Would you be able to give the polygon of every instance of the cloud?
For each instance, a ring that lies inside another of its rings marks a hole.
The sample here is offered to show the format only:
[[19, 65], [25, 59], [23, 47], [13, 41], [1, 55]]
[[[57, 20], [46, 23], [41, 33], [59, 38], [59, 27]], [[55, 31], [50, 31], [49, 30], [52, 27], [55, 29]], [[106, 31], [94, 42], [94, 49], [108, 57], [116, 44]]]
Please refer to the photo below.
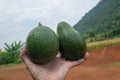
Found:
[[17, 41], [20, 40], [25, 41], [28, 33], [30, 32], [30, 30], [36, 26], [37, 26], [38, 22], [40, 22], [44, 25], [48, 26], [54, 30], [55, 31], [56, 31], [56, 27], [58, 23], [58, 22], [62, 21], [66, 21], [72, 25], [73, 25], [79, 21], [86, 12], [87, 12], [97, 4], [100, 0], [1, 0], [0, 3], [0, 38], [0, 48], [3, 48], [3, 46], [5, 42], [9, 43], [13, 41]]

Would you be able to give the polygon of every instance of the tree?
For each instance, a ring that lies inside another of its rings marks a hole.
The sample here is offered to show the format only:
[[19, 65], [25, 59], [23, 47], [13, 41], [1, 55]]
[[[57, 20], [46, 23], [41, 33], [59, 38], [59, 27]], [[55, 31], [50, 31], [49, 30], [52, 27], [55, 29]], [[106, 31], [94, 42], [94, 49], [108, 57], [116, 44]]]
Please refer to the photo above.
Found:
[[[83, 35], [87, 35], [86, 34], [90, 36], [87, 36], [87, 40], [88, 39], [95, 38], [97, 35], [97, 38], [94, 40], [98, 40], [98, 38], [98, 36], [100, 40], [102, 40], [110, 38], [120, 37], [120, 0], [101, 0], [93, 9], [86, 13], [78, 23], [74, 25], [74, 28], [78, 31]], [[86, 37], [86, 36], [82, 36], [85, 37]]]
[[16, 40], [14, 43], [13, 41], [11, 45], [9, 45], [6, 43], [5, 42], [5, 47], [4, 48], [6, 52], [10, 52], [14, 53], [15, 51], [19, 50], [19, 49], [21, 46], [21, 42], [20, 40], [17, 44]]
[[0, 56], [2, 52], [2, 49], [0, 49]]
[[19, 57], [20, 52], [19, 48], [20, 49], [22, 45], [21, 46], [21, 42], [20, 40], [17, 44], [16, 40], [15, 42], [12, 42], [9, 46], [6, 42], [5, 44], [5, 48], [4, 46], [5, 52], [4, 50], [0, 56], [0, 64], [4, 64], [13, 63], [20, 63], [21, 61]]

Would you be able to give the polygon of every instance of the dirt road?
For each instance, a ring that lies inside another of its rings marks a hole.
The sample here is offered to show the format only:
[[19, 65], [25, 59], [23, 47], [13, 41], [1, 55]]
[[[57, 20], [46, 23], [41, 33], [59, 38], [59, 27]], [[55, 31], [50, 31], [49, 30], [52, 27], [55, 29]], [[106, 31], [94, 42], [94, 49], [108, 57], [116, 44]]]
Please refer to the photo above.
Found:
[[[119, 62], [120, 63], [120, 46], [114, 46], [116, 47], [111, 47], [102, 49], [91, 53], [89, 59], [83, 64], [79, 66], [72, 68], [69, 72], [66, 78], [66, 80], [120, 80], [120, 64], [119, 64], [115, 64]], [[26, 69], [24, 65], [15, 65], [17, 66], [1, 67], [0, 70], [0, 80], [32, 80], [32, 79], [29, 73]]]

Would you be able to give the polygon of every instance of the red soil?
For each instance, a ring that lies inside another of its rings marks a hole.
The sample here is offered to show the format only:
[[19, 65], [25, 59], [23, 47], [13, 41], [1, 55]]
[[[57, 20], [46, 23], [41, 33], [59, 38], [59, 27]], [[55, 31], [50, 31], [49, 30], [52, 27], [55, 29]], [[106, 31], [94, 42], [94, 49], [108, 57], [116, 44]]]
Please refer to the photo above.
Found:
[[[120, 66], [102, 66], [100, 65], [106, 64], [110, 64], [120, 62], [120, 46], [114, 46], [116, 47], [111, 47], [102, 49], [94, 52], [90, 53], [89, 59], [83, 64], [79, 66], [72, 68], [69, 72], [66, 78], [66, 80], [120, 80]], [[29, 73], [26, 69], [24, 65], [19, 65], [15, 66], [8, 67], [2, 68], [0, 68], [0, 80], [32, 80], [32, 79]]]
[[106, 48], [99, 50], [95, 51], [91, 53], [90, 54], [89, 58], [88, 59], [84, 64], [85, 65], [89, 65], [89, 66], [93, 65], [106, 64], [110, 64], [116, 62], [120, 62], [120, 46], [116, 46], [112, 47]]
[[106, 48], [99, 50], [98, 50], [94, 52], [90, 53], [90, 55], [87, 61], [83, 64], [79, 66], [75, 67], [69, 71], [68, 75], [67, 76], [66, 80], [120, 80], [120, 66], [103, 66], [101, 65], [108, 64], [116, 63], [120, 62], [120, 46], [115, 46], [113, 47]]

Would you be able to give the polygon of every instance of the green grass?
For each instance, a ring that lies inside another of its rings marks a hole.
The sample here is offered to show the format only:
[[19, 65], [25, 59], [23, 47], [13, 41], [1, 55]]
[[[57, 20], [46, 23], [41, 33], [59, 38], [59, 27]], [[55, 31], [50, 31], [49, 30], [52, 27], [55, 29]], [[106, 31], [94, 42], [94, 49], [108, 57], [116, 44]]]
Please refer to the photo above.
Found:
[[104, 67], [111, 66], [120, 66], [120, 62], [116, 63], [108, 64], [102, 64], [98, 66], [100, 66]]
[[90, 52], [100, 49], [111, 46], [115, 46], [120, 45], [120, 38], [115, 38], [117, 39], [114, 39], [102, 41], [97, 42], [87, 43], [87, 51]]
[[0, 65], [0, 68], [8, 67], [13, 66], [20, 65], [24, 63], [18, 63], [20, 64], [16, 63], [10, 63], [12, 64], [8, 64]]

